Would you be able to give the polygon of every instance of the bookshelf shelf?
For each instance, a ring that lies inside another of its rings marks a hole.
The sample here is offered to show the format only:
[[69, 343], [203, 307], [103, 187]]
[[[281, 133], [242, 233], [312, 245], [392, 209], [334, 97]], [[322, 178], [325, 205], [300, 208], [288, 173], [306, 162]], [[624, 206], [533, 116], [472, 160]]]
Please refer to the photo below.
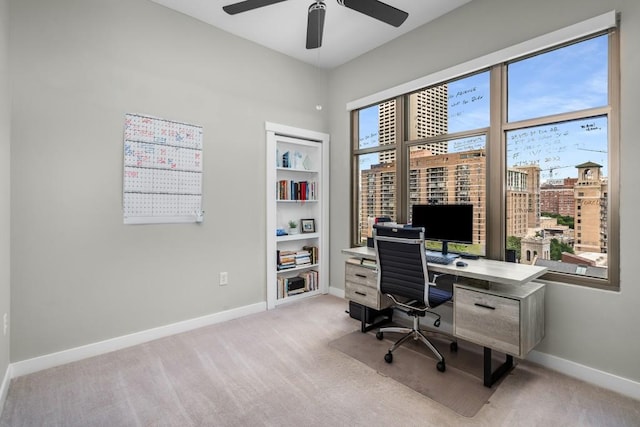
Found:
[[[266, 167], [267, 265], [267, 308], [271, 309], [280, 304], [319, 294], [328, 292], [328, 212], [328, 181], [329, 135], [267, 122], [265, 126], [267, 145]], [[288, 222], [294, 220], [300, 228], [301, 219], [313, 219], [313, 227], [310, 233], [300, 233], [277, 236], [275, 231], [280, 229], [288, 231]]]
[[319, 264], [315, 263], [317, 264], [312, 264], [300, 266], [282, 270], [277, 270], [277, 273], [280, 274], [295, 272], [303, 271], [305, 270], [317, 268], [319, 267]]
[[289, 235], [281, 236], [277, 236], [276, 240], [278, 242], [293, 241], [297, 241], [311, 239], [315, 239], [319, 238], [320, 234], [318, 233], [302, 233], [300, 234]]
[[279, 167], [278, 167], [277, 166], [277, 171], [288, 172], [300, 173], [317, 174], [320, 172], [316, 170], [299, 169]]

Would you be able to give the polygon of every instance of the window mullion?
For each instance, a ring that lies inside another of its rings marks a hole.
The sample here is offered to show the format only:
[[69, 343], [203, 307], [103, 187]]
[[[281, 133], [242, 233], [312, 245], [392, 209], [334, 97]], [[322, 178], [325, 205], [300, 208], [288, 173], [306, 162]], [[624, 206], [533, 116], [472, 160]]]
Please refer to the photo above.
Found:
[[406, 223], [408, 218], [407, 209], [409, 197], [408, 172], [409, 167], [408, 150], [406, 142], [405, 123], [406, 110], [403, 96], [396, 98], [396, 157], [397, 161], [396, 166], [396, 221], [400, 223]]
[[495, 259], [504, 259], [505, 253], [506, 232], [505, 207], [506, 147], [503, 126], [506, 121], [506, 74], [502, 65], [492, 67], [490, 74], [490, 126], [487, 147], [487, 186], [486, 190], [487, 198], [487, 238], [486, 253], [488, 258]]

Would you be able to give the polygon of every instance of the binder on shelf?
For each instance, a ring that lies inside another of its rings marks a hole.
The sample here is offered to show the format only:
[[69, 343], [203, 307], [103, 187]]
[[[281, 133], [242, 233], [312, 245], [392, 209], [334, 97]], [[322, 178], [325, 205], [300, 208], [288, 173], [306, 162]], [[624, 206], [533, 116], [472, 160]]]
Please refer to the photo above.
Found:
[[305, 289], [305, 280], [303, 277], [297, 276], [296, 277], [292, 277], [287, 280], [287, 290], [290, 295], [292, 291], [300, 290], [304, 291]]

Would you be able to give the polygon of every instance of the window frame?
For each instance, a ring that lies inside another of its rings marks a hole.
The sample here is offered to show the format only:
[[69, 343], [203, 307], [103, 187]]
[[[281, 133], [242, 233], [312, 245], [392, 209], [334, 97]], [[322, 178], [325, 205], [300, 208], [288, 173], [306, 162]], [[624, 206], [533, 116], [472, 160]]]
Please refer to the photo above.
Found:
[[[357, 240], [359, 218], [358, 155], [392, 149], [396, 150], [396, 221], [405, 223], [408, 217], [409, 193], [409, 148], [416, 145], [460, 138], [486, 133], [486, 240], [485, 253], [487, 258], [504, 260], [506, 256], [506, 240], [507, 164], [506, 159], [507, 143], [506, 132], [530, 127], [601, 116], [607, 117], [608, 141], [608, 163], [607, 236], [615, 236], [615, 239], [607, 239], [608, 266], [606, 279], [602, 279], [558, 272], [548, 272], [540, 279], [616, 291], [620, 291], [620, 243], [619, 199], [620, 175], [619, 169], [620, 117], [620, 60], [619, 31], [616, 26], [567, 41], [481, 69], [432, 84], [419, 90], [438, 86], [489, 70], [490, 122], [488, 127], [441, 135], [407, 142], [409, 121], [405, 114], [408, 109], [409, 97], [415, 90], [363, 107], [351, 110], [351, 183], [351, 245], [361, 245]], [[507, 67], [511, 63], [603, 35], [608, 35], [608, 105], [512, 122], [507, 121]], [[392, 99], [396, 101], [396, 143], [359, 150], [359, 131], [358, 114], [360, 110]]]

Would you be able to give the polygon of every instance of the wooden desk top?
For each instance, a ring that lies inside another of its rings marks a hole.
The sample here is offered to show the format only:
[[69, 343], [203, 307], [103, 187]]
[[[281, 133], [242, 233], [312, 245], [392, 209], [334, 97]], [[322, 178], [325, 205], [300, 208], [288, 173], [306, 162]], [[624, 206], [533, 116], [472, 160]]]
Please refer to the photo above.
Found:
[[[455, 275], [464, 277], [493, 282], [515, 285], [522, 285], [541, 276], [547, 272], [546, 267], [492, 260], [481, 258], [476, 260], [460, 259], [468, 265], [464, 267], [457, 267], [455, 261], [448, 265], [429, 263], [428, 267], [430, 271]], [[368, 247], [358, 247], [354, 248], [343, 249], [342, 253], [350, 256], [373, 260], [376, 259], [375, 249]]]

